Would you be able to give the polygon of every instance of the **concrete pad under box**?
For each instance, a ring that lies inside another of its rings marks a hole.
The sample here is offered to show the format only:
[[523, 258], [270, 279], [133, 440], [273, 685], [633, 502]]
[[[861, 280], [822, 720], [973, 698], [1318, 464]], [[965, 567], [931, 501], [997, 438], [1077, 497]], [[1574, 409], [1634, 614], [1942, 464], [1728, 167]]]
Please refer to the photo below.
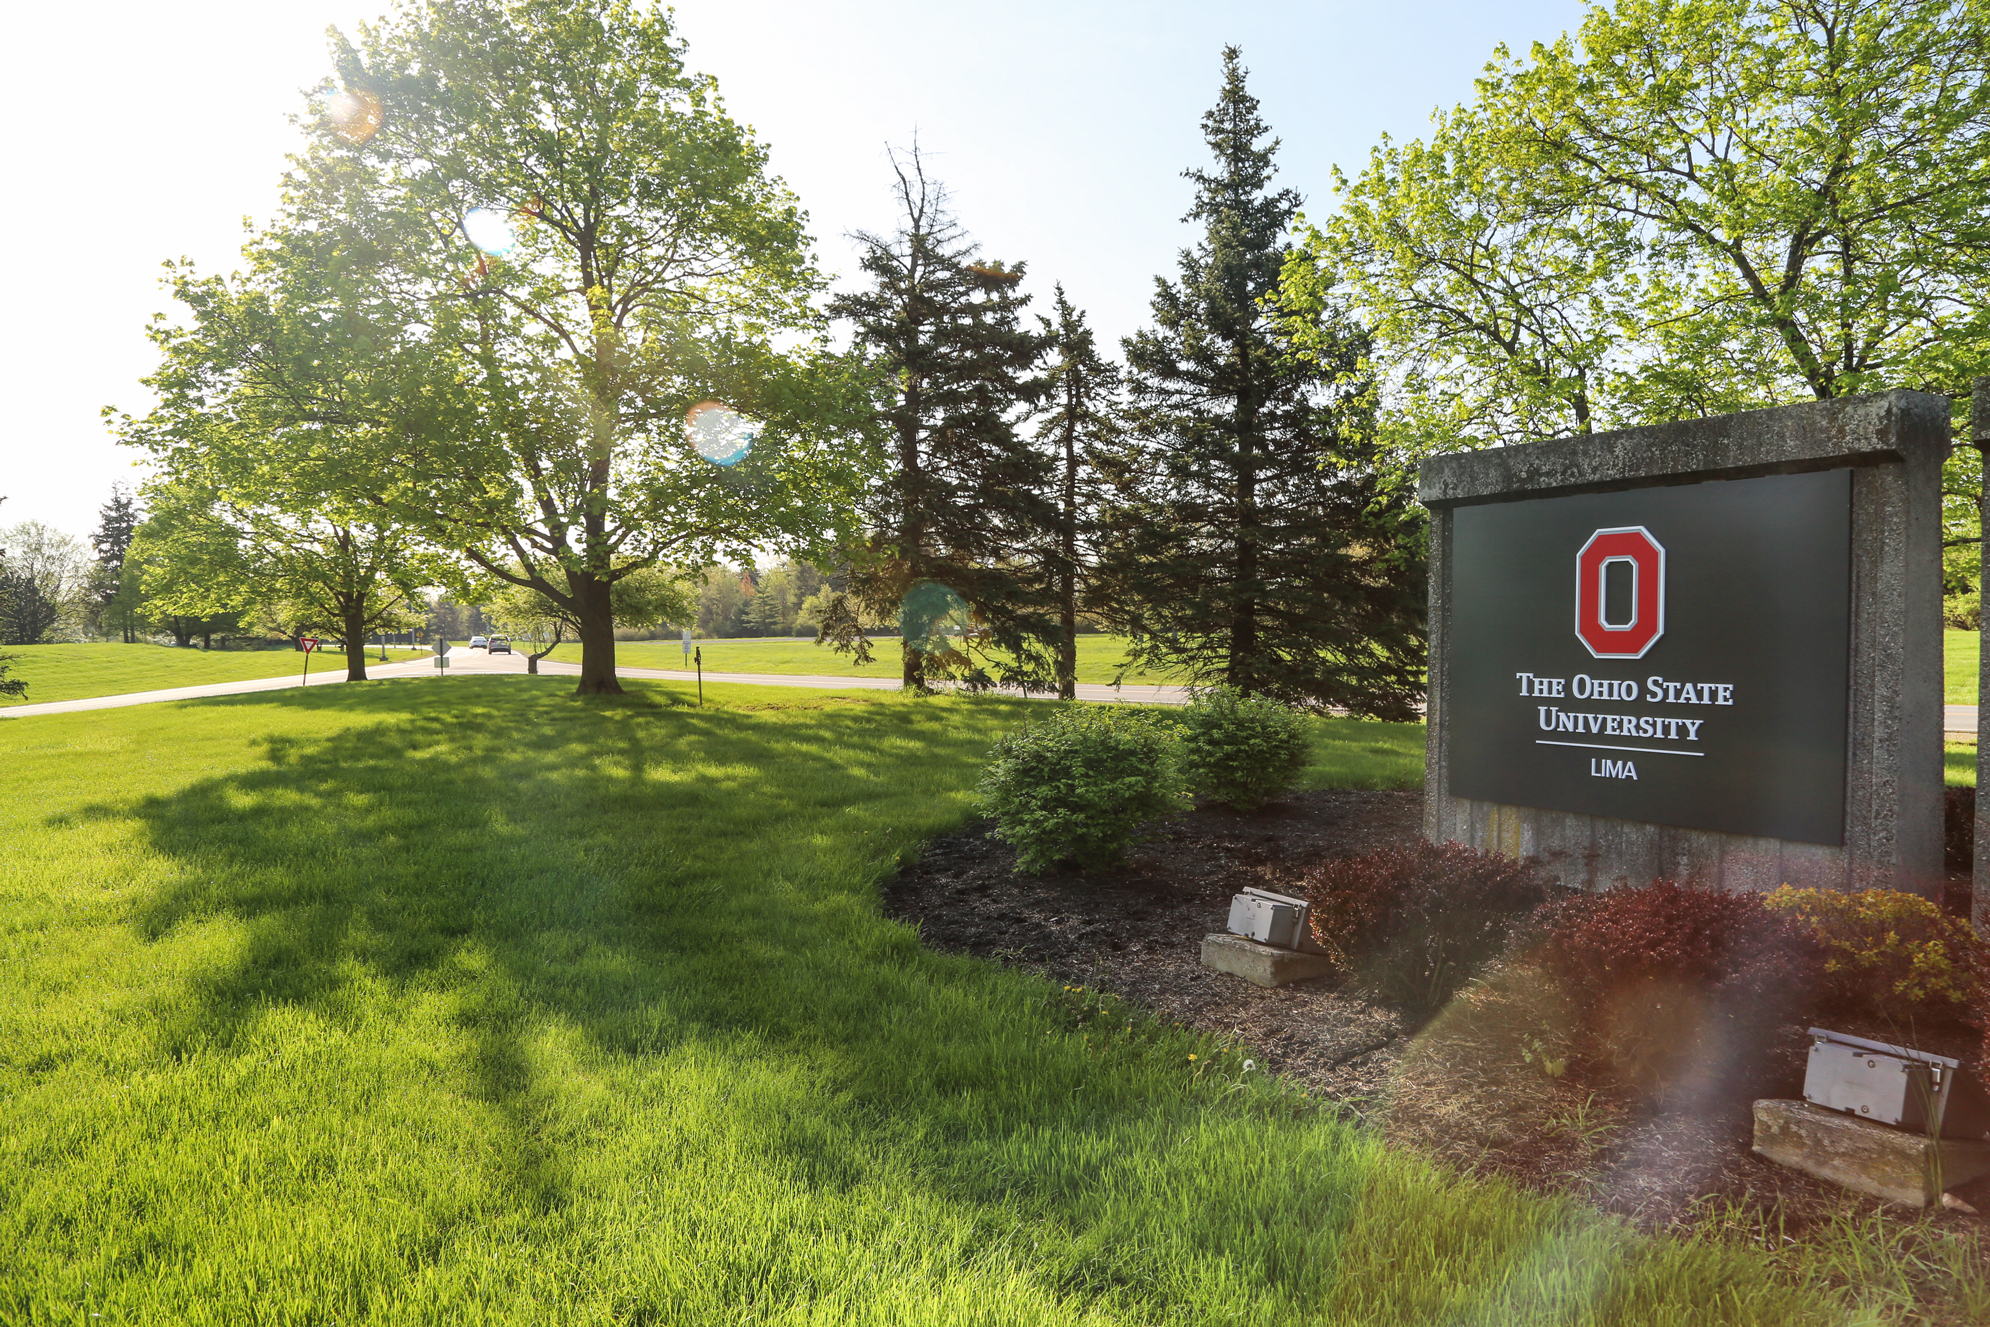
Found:
[[1201, 950], [1201, 964], [1214, 970], [1233, 974], [1262, 987], [1275, 987], [1301, 980], [1330, 975], [1335, 968], [1326, 956], [1270, 946], [1235, 934], [1213, 933], [1205, 936]]
[[1990, 1172], [1990, 1142], [1937, 1139], [1790, 1099], [1767, 1099], [1754, 1102], [1754, 1152], [1768, 1159], [1862, 1193], [1914, 1207], [1926, 1207], [1939, 1202], [1942, 1192]]

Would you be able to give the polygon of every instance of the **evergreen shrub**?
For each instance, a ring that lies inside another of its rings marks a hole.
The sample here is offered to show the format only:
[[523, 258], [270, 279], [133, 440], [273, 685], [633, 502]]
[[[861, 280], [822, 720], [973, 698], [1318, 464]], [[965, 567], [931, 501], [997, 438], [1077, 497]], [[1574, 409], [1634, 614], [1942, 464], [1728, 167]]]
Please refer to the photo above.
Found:
[[1502, 952], [1515, 925], [1547, 901], [1551, 888], [1532, 865], [1453, 843], [1438, 845], [1421, 839], [1358, 856], [1332, 860], [1303, 872], [1296, 890], [1310, 901], [1309, 918], [1314, 937], [1358, 988], [1417, 1009], [1441, 1006], [1487, 962]]
[[1200, 691], [1185, 709], [1181, 722], [1182, 764], [1191, 792], [1240, 810], [1255, 810], [1291, 788], [1311, 757], [1306, 717], [1278, 701], [1262, 695], [1245, 695], [1227, 686]]
[[1188, 807], [1176, 744], [1169, 730], [1147, 713], [1122, 707], [1090, 705], [1056, 709], [1046, 720], [998, 740], [979, 785], [986, 808], [996, 822], [995, 836], [1016, 848], [1019, 869], [1035, 872], [1069, 861], [1086, 870], [1113, 866], [1123, 860], [1143, 821]]

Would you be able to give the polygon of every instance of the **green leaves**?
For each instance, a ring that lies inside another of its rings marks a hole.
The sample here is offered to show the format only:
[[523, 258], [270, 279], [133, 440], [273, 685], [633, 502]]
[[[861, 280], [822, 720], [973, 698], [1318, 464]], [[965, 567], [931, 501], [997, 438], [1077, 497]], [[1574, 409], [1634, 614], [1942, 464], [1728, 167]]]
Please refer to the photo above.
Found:
[[1016, 847], [1019, 869], [1044, 872], [1067, 860], [1086, 870], [1110, 867], [1122, 860], [1143, 821], [1189, 806], [1172, 736], [1151, 713], [1111, 705], [1056, 708], [1045, 721], [1000, 739], [979, 785], [987, 808], [996, 821], [995, 836]]
[[[161, 408], [127, 436], [163, 455], [265, 447], [267, 500], [294, 511], [327, 495], [409, 532], [457, 564], [530, 590], [586, 626], [583, 689], [613, 690], [612, 585], [665, 559], [684, 566], [770, 544], [813, 553], [847, 535], [865, 470], [860, 380], [829, 346], [815, 300], [822, 290], [796, 199], [767, 169], [766, 148], [728, 115], [712, 81], [688, 73], [667, 9], [614, 0], [452, 0], [404, 7], [390, 20], [333, 44], [337, 76], [315, 90], [305, 121], [313, 139], [288, 172], [283, 216], [250, 246], [248, 275], [230, 281], [176, 273], [176, 291], [194, 314], [187, 329], [162, 328]], [[751, 458], [725, 469], [700, 458], [685, 437], [685, 411], [705, 399], [720, 399], [761, 424]]]
[[1379, 350], [1395, 367], [1384, 431], [1409, 459], [1429, 448], [1508, 442], [1903, 386], [1956, 394], [1984, 367], [1990, 275], [1990, 101], [1983, 7], [1958, 0], [1627, 0], [1589, 11], [1580, 36], [1489, 64], [1472, 103], [1439, 115], [1429, 142], [1379, 145], [1359, 179], [1343, 183], [1341, 212], [1308, 232], [1305, 253], [1287, 267], [1284, 301], [1301, 312], [1337, 292], [1374, 325]]

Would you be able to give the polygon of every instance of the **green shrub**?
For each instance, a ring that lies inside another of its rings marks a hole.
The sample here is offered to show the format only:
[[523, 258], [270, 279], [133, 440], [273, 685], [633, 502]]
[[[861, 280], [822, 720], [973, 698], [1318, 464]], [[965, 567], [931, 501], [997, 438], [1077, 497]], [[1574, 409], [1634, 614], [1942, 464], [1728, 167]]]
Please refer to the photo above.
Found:
[[1166, 729], [1147, 713], [1113, 706], [1078, 706], [1054, 710], [1046, 720], [999, 740], [979, 786], [996, 825], [995, 836], [1016, 847], [1019, 868], [1038, 872], [1068, 860], [1087, 870], [1111, 866], [1122, 860], [1143, 821], [1187, 807], [1175, 742]]
[[1227, 686], [1199, 692], [1184, 712], [1181, 728], [1182, 764], [1191, 792], [1242, 810], [1254, 810], [1290, 789], [1306, 766], [1311, 752], [1306, 717], [1269, 697], [1244, 695]]

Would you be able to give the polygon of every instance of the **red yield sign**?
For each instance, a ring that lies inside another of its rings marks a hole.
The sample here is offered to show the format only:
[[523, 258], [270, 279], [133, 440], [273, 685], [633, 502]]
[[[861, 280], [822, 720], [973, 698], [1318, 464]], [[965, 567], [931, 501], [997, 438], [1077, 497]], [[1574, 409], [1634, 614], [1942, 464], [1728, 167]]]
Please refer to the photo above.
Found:
[[[1643, 526], [1595, 530], [1577, 556], [1576, 635], [1596, 658], [1636, 659], [1643, 656], [1664, 632], [1665, 550]], [[1628, 563], [1632, 593], [1611, 603], [1605, 595], [1605, 578], [1613, 565]]]

